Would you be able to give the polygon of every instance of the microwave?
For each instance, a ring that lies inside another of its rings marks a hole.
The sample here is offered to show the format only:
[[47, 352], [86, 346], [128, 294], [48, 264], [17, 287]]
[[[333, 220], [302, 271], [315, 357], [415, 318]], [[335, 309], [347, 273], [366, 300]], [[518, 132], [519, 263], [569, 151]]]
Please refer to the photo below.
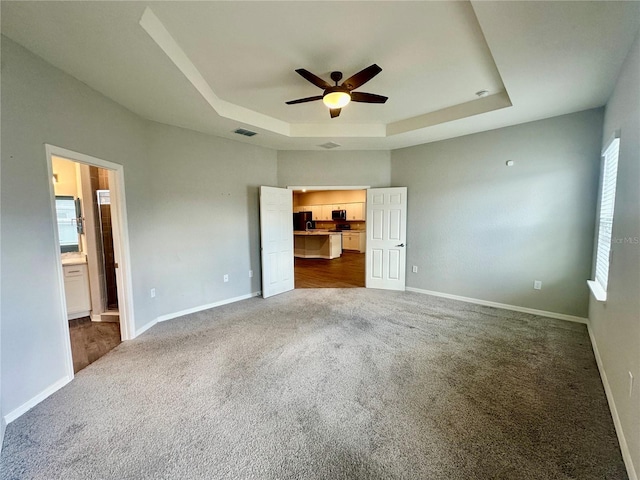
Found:
[[335, 220], [346, 220], [346, 210], [333, 210], [332, 213], [332, 219]]

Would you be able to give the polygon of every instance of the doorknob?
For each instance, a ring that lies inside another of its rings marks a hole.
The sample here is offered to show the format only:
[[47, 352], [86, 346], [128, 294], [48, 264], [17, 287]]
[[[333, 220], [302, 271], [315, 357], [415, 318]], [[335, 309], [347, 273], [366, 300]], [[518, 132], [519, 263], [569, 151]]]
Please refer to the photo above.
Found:
[[404, 247], [404, 243], [403, 243], [399, 245], [396, 245], [396, 247]]

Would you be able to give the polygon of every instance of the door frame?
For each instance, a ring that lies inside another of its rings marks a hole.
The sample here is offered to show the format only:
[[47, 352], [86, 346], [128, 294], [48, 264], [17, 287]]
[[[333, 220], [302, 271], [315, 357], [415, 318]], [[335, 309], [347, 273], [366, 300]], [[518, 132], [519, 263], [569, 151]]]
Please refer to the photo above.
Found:
[[[109, 171], [109, 185], [111, 193], [112, 219], [112, 224], [114, 240], [114, 252], [118, 266], [116, 270], [116, 281], [118, 293], [119, 310], [121, 337], [123, 341], [135, 338], [135, 324], [133, 306], [133, 295], [128, 226], [126, 206], [124, 169], [122, 165], [64, 148], [49, 144], [45, 144], [51, 206], [54, 221], [53, 225], [55, 245], [59, 245], [59, 237], [56, 219], [55, 190], [52, 180], [53, 176], [52, 155], [75, 162], [105, 169]], [[65, 341], [65, 359], [67, 374], [70, 380], [74, 378], [73, 364], [64, 285], [64, 278], [61, 254], [58, 247], [57, 272], [61, 309], [59, 313]]]
[[319, 191], [320, 190], [367, 190], [374, 187], [368, 186], [364, 186], [359, 186], [287, 186], [286, 189], [297, 190], [304, 190], [302, 189]]

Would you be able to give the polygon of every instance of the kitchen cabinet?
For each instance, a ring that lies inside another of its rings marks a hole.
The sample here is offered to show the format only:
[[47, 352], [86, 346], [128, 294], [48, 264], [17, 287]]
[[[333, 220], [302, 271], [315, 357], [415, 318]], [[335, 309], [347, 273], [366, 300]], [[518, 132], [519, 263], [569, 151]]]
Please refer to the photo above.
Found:
[[305, 211], [312, 211], [312, 220], [317, 221], [322, 219], [322, 205], [309, 205], [307, 206], [302, 206], [294, 207], [293, 212], [298, 213]]
[[63, 266], [64, 286], [68, 320], [89, 315], [91, 309], [89, 288], [87, 264], [72, 264]]
[[340, 257], [342, 253], [341, 234], [337, 232], [316, 232], [294, 232], [294, 256], [300, 258], [316, 258], [331, 259]]
[[343, 249], [346, 250], [353, 250], [357, 251], [361, 253], [365, 253], [366, 249], [365, 240], [366, 242], [366, 233], [363, 231], [342, 231]]
[[296, 213], [305, 212], [309, 211], [312, 212], [312, 220], [316, 221], [317, 220], [321, 220], [321, 206], [319, 205], [310, 205], [306, 206], [302, 206], [294, 207], [293, 212]]
[[313, 205], [308, 207], [309, 211], [313, 212], [312, 213], [312, 217], [313, 221], [318, 221], [323, 219], [321, 218], [322, 212], [322, 206], [320, 205]]
[[351, 221], [364, 221], [366, 214], [366, 204], [362, 202], [355, 202], [353, 203], [329, 204], [315, 205], [299, 206], [294, 208], [294, 212], [308, 211], [312, 211], [312, 219], [315, 221], [332, 221], [332, 211], [337, 210], [346, 210], [346, 220]]
[[365, 203], [349, 203], [345, 205], [347, 220], [351, 221], [356, 220], [365, 221]]
[[328, 205], [321, 205], [321, 216], [320, 220], [332, 220], [332, 212], [334, 209], [334, 205], [330, 204], [326, 204]]

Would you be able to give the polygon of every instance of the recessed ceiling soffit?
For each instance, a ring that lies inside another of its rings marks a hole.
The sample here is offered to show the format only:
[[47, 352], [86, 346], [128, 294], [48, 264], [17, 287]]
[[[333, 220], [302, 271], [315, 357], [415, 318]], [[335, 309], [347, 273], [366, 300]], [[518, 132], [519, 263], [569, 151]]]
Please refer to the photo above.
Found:
[[291, 123], [228, 101], [221, 98], [216, 94], [207, 80], [161, 21], [148, 6], [139, 21], [140, 25], [177, 68], [189, 81], [217, 114], [222, 117], [288, 137], [363, 137], [367, 138], [380, 137], [387, 137], [417, 130], [513, 106], [497, 69], [493, 63], [494, 73], [503, 85], [503, 90], [488, 95], [484, 95], [477, 99], [407, 118], [384, 124], [365, 124]]

